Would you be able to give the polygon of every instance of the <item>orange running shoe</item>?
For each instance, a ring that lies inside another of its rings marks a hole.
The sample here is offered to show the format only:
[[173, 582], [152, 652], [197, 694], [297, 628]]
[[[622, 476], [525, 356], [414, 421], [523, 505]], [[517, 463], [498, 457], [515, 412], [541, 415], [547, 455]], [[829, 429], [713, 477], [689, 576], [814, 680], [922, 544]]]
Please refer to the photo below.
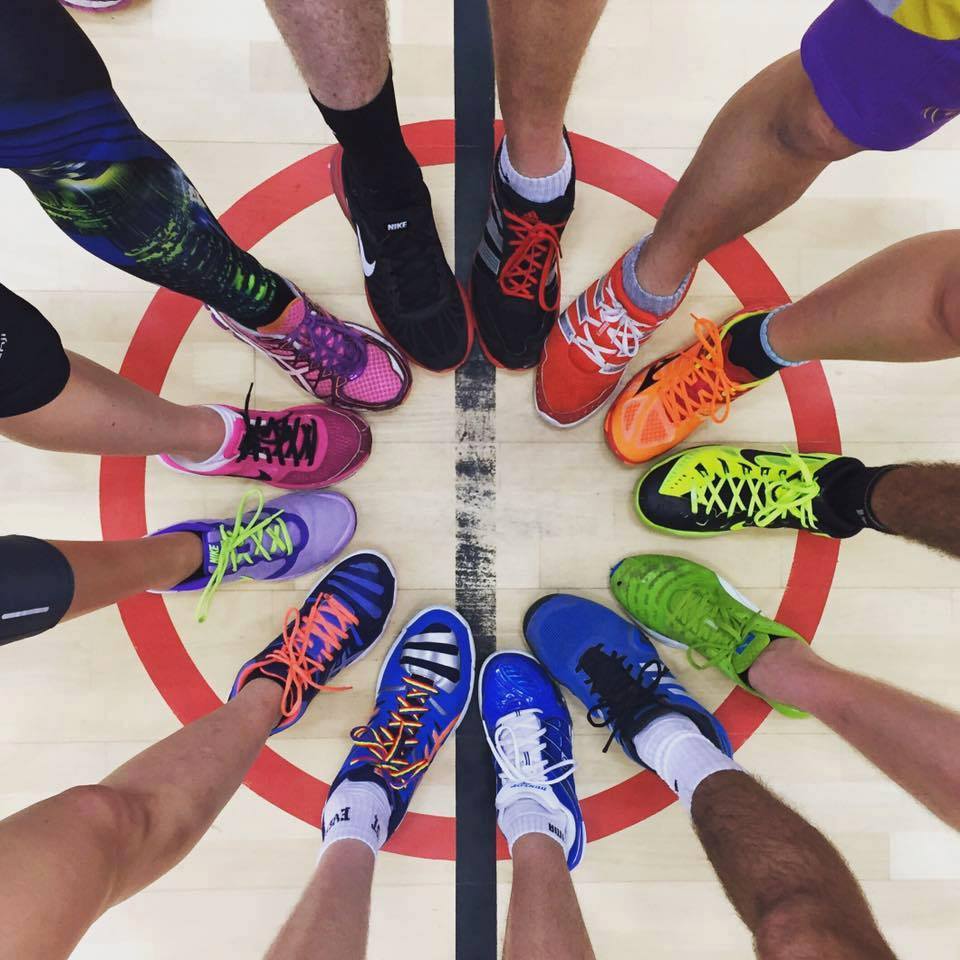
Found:
[[[573, 427], [584, 421], [599, 409], [615, 391], [629, 362], [636, 356], [640, 347], [669, 315], [658, 317], [635, 306], [623, 288], [623, 254], [606, 275], [596, 281], [567, 307], [552, 330], [545, 344], [536, 379], [536, 407], [541, 416], [555, 427]], [[685, 283], [688, 290], [693, 277]]]
[[737, 323], [768, 310], [752, 310], [735, 314], [720, 328], [711, 320], [695, 317], [696, 342], [682, 352], [664, 357], [647, 366], [628, 383], [609, 410], [605, 421], [605, 435], [610, 449], [622, 460], [631, 464], [642, 463], [667, 452], [685, 439], [709, 419], [721, 424], [728, 417], [730, 404], [736, 397], [762, 383], [763, 378], [742, 383], [732, 378], [725, 362], [724, 338]]

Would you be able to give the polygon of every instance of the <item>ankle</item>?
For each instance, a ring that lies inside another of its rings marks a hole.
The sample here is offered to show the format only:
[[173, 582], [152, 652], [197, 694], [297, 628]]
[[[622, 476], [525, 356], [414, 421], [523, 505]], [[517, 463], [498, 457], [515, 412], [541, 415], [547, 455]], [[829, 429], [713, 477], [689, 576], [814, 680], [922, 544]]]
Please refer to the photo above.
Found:
[[784, 637], [773, 640], [750, 667], [747, 673], [747, 681], [757, 691], [767, 697], [780, 702], [787, 703], [807, 712], [812, 712], [812, 706], [824, 677], [837, 669], [817, 655], [805, 641], [791, 637]]
[[[562, 170], [566, 164], [570, 155], [561, 126], [545, 128], [525, 127], [516, 128], [511, 127], [503, 142], [504, 156], [509, 156], [509, 163], [519, 176], [531, 179], [538, 179], [550, 177]], [[509, 153], [506, 147], [509, 140]]]
[[639, 250], [634, 265], [634, 276], [640, 287], [649, 294], [658, 297], [668, 297], [677, 292], [691, 273], [696, 263], [681, 263], [675, 256], [671, 257], [658, 242], [655, 231]]
[[215, 410], [207, 406], [182, 407], [182, 422], [176, 433], [182, 440], [175, 447], [162, 452], [178, 459], [194, 463], [202, 463], [215, 456], [223, 447], [226, 437], [225, 423], [223, 417]]

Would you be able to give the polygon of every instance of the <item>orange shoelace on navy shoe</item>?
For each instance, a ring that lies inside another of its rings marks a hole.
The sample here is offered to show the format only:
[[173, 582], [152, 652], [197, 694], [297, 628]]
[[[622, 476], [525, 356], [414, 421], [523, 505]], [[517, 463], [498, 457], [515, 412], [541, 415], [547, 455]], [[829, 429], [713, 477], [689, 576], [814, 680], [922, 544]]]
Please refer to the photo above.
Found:
[[[318, 683], [313, 677], [314, 672], [323, 669], [341, 649], [349, 628], [360, 623], [355, 614], [334, 596], [321, 593], [305, 617], [296, 609], [289, 609], [284, 617], [283, 644], [264, 658], [263, 665], [273, 662], [284, 667], [286, 671], [281, 710], [283, 718], [288, 719], [300, 712], [305, 691], [310, 688], [320, 691], [340, 692], [352, 689], [348, 687], [331, 687]], [[316, 657], [309, 656], [310, 647], [317, 640], [321, 641]]]
[[370, 756], [355, 758], [353, 764], [371, 761], [375, 769], [393, 789], [402, 789], [428, 767], [437, 751], [457, 722], [456, 717], [445, 730], [434, 732], [430, 743], [419, 757], [411, 756], [411, 750], [418, 746], [417, 735], [423, 725], [420, 717], [430, 708], [425, 701], [438, 693], [437, 688], [422, 678], [407, 675], [402, 678], [406, 689], [397, 696], [395, 708], [390, 712], [387, 724], [378, 727], [360, 726], [351, 731], [353, 742], [369, 751]]
[[722, 332], [716, 323], [706, 318], [694, 317], [696, 334], [699, 342], [680, 355], [665, 369], [663, 402], [664, 410], [671, 423], [681, 423], [695, 416], [709, 417], [717, 423], [722, 423], [728, 418], [731, 400], [749, 388], [732, 380], [725, 370]]
[[552, 268], [561, 254], [559, 231], [565, 226], [565, 222], [556, 226], [543, 222], [534, 212], [522, 217], [504, 209], [504, 216], [510, 223], [516, 236], [508, 241], [513, 250], [503, 267], [499, 281], [502, 292], [507, 295], [530, 300], [537, 298], [542, 309], [551, 312], [559, 307], [559, 284], [554, 304], [548, 303], [546, 297]]

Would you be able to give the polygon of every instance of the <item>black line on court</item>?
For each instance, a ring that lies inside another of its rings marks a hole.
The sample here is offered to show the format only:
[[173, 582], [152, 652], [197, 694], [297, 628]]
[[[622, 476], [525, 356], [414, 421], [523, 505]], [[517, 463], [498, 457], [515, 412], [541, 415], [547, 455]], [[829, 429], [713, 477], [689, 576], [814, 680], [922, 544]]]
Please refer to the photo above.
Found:
[[[479, 665], [496, 647], [496, 572], [495, 568], [496, 434], [495, 371], [476, 344], [466, 364], [457, 371], [455, 387], [457, 418], [456, 476], [456, 606], [472, 626]], [[457, 734], [456, 773], [456, 960], [497, 960], [497, 933], [495, 780], [475, 698]], [[486, 0], [454, 0], [455, 117], [456, 121], [455, 200], [456, 274], [466, 284], [489, 204], [489, 179], [493, 153], [494, 77], [491, 37]]]

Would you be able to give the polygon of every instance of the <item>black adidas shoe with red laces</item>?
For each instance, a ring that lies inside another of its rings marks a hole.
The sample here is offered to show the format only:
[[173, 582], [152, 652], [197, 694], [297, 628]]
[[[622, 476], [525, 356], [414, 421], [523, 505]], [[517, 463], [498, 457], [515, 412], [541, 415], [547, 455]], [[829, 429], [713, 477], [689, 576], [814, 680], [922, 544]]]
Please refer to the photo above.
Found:
[[502, 143], [495, 159], [490, 212], [472, 270], [471, 296], [476, 324], [484, 352], [495, 365], [511, 369], [533, 368], [539, 362], [543, 345], [558, 317], [561, 293], [560, 259], [562, 232], [574, 209], [576, 177], [574, 169], [569, 186], [563, 196], [547, 203], [534, 203], [523, 198], [506, 183], [500, 173]]
[[414, 362], [434, 372], [443, 372], [460, 366], [469, 354], [473, 343], [473, 327], [468, 300], [447, 263], [435, 224], [429, 191], [422, 181], [413, 193], [409, 204], [401, 208], [383, 209], [376, 196], [352, 180], [342, 148], [336, 151], [331, 161], [331, 179], [340, 207], [356, 231], [369, 306], [380, 329]]

